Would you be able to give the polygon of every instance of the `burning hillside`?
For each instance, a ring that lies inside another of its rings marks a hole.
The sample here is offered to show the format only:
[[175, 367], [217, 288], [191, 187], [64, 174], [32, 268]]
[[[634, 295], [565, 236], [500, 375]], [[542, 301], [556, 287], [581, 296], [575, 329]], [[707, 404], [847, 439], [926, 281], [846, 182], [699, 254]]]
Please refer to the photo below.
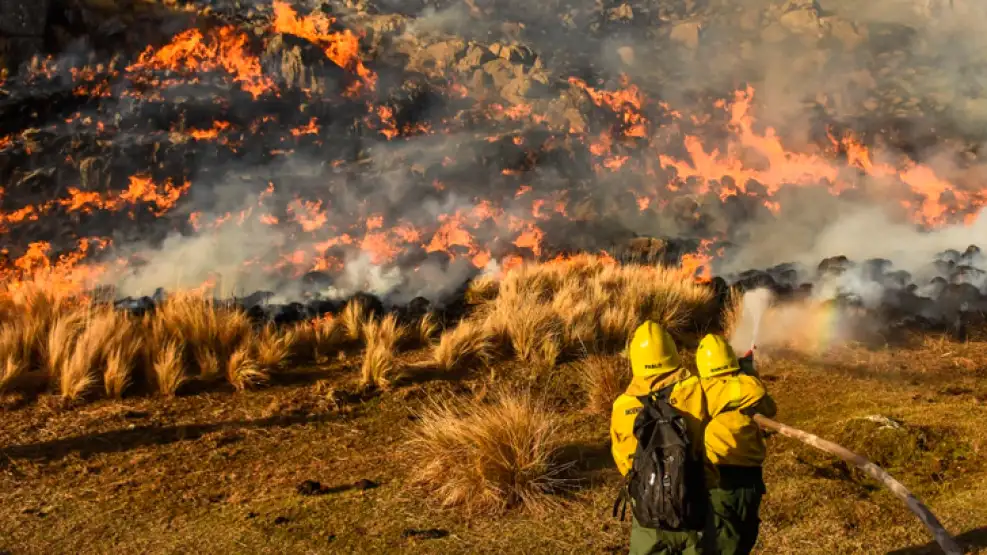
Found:
[[[986, 203], [974, 138], [924, 90], [905, 98], [885, 83], [897, 70], [911, 71], [899, 48], [916, 38], [907, 25], [876, 27], [824, 12], [812, 2], [749, 8], [727, 33], [724, 24], [737, 14], [714, 4], [641, 2], [603, 7], [588, 2], [521, 10], [511, 5], [434, 5], [424, 12], [395, 13], [388, 2], [307, 5], [277, 1], [240, 9], [191, 6], [124, 19], [55, 3], [60, 40], [48, 39], [51, 53], [34, 57], [0, 82], [0, 218], [6, 288], [30, 279], [46, 279], [71, 292], [109, 285], [117, 296], [147, 294], [158, 287], [193, 289], [225, 296], [272, 290], [282, 299], [338, 298], [364, 289], [403, 303], [417, 296], [441, 300], [480, 272], [499, 272], [526, 259], [551, 259], [575, 252], [604, 252], [617, 259], [681, 264], [705, 281], [716, 275], [792, 293], [807, 281], [823, 296], [850, 296], [867, 305], [922, 306], [906, 312], [931, 318], [979, 309], [984, 283], [980, 251], [934, 253], [975, 242], [978, 211]], [[877, 207], [881, 224], [826, 244], [814, 240]], [[847, 271], [846, 259], [825, 262], [816, 273], [784, 265], [765, 272], [743, 270], [794, 261], [813, 266], [822, 258], [845, 254], [871, 260], [859, 271]], [[789, 46], [799, 53], [781, 87], [766, 52]], [[790, 76], [815, 74], [816, 97], [808, 99]], [[922, 56], [936, 36], [930, 33], [912, 56]], [[959, 308], [942, 309], [945, 291]]]

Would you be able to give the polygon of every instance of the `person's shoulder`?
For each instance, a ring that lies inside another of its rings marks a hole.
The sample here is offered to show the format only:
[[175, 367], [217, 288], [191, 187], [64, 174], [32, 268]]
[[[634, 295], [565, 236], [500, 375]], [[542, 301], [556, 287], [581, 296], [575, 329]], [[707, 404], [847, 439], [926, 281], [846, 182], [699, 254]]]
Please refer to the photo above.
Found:
[[694, 374], [690, 374], [682, 379], [674, 383], [674, 387], [673, 392], [679, 392], [686, 393], [694, 391], [701, 391], [703, 385], [698, 375]]
[[757, 376], [752, 375], [744, 373], [740, 373], [735, 378], [742, 384], [749, 387], [753, 387], [762, 389], [766, 389], [765, 388], [763, 381]]
[[640, 401], [634, 396], [623, 393], [614, 400], [612, 405], [614, 414], [621, 412], [629, 408], [640, 407], [641, 405]]

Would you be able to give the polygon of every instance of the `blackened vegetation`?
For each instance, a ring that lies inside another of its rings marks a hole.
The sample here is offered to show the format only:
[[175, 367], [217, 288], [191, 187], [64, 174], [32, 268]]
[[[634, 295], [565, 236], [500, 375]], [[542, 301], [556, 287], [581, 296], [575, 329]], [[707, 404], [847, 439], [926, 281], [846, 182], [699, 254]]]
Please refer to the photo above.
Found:
[[[721, 311], [728, 301], [731, 289], [742, 292], [757, 289], [770, 289], [781, 302], [811, 299], [847, 308], [866, 311], [893, 328], [946, 331], [959, 339], [965, 338], [968, 326], [984, 322], [987, 314], [987, 273], [978, 268], [985, 260], [979, 248], [971, 245], [964, 251], [948, 250], [938, 254], [927, 267], [914, 273], [896, 269], [890, 260], [874, 259], [856, 262], [842, 256], [828, 257], [811, 270], [792, 264], [782, 264], [763, 270], [748, 270], [735, 275], [714, 277], [707, 285], [715, 292], [714, 305]], [[224, 305], [240, 307], [248, 313], [255, 322], [285, 325], [340, 312], [349, 301], [358, 301], [371, 314], [381, 316], [393, 312], [402, 323], [414, 323], [428, 313], [435, 314], [444, 325], [453, 325], [468, 313], [470, 307], [465, 295], [471, 280], [466, 280], [455, 292], [435, 302], [420, 296], [400, 305], [367, 293], [358, 293], [347, 298], [332, 300], [319, 297], [317, 293], [304, 302], [279, 303], [272, 301], [273, 293], [260, 291], [244, 297], [221, 300]], [[647, 250], [669, 243], [658, 239], [637, 238], [627, 249], [617, 251], [627, 263], [667, 263], [665, 249]], [[158, 290], [153, 297], [127, 298], [114, 301], [117, 308], [143, 315], [166, 297], [163, 290]], [[646, 247], [645, 252], [632, 255], [634, 248]]]

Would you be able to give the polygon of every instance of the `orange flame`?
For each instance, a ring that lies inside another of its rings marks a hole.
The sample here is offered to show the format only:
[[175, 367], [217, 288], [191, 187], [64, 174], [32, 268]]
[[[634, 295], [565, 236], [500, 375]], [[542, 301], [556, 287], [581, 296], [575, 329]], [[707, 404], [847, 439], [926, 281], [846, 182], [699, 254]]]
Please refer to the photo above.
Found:
[[135, 64], [127, 68], [128, 71], [137, 71], [142, 69], [165, 70], [180, 72], [195, 72], [212, 71], [221, 69], [231, 74], [244, 90], [256, 97], [274, 90], [272, 81], [262, 73], [259, 59], [247, 52], [248, 36], [237, 31], [231, 26], [225, 26], [204, 35], [197, 29], [190, 29], [175, 36], [170, 43], [156, 50], [149, 46]]
[[340, 67], [357, 74], [365, 85], [371, 90], [375, 88], [377, 76], [365, 66], [359, 56], [359, 38], [349, 30], [338, 32], [330, 31], [335, 19], [321, 13], [316, 13], [300, 18], [294, 9], [286, 2], [276, 0], [273, 4], [274, 18], [272, 26], [274, 32], [290, 34], [306, 40], [322, 47], [327, 58]]

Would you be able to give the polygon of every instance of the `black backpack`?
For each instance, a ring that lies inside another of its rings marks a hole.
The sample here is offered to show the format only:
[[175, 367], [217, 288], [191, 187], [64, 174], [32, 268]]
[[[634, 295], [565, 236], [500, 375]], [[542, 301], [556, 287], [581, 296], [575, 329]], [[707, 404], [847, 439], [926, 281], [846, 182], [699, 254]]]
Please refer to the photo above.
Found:
[[702, 530], [706, 522], [708, 507], [708, 495], [705, 483], [703, 459], [695, 455], [687, 432], [685, 418], [669, 401], [674, 385], [638, 398], [643, 406], [634, 421], [633, 432], [638, 441], [632, 467], [625, 478], [612, 514], [616, 518], [619, 508], [621, 521], [625, 518], [627, 502], [631, 503], [634, 517], [642, 527], [668, 531]]

